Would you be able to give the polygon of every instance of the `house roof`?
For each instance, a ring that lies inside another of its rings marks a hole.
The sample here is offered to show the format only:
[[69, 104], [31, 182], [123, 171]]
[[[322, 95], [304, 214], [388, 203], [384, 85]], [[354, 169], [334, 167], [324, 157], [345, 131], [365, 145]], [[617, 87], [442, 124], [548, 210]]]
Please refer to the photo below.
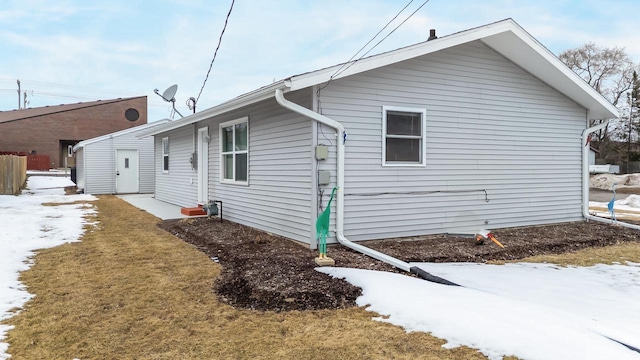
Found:
[[273, 97], [276, 89], [281, 89], [285, 92], [299, 90], [324, 83], [432, 53], [474, 41], [480, 41], [517, 65], [588, 110], [587, 114], [590, 120], [619, 117], [617, 108], [564, 64], [551, 52], [534, 38], [511, 18], [445, 36], [358, 60], [332, 79], [332, 75], [340, 68], [342, 64], [292, 76], [242, 95], [213, 107], [157, 128], [143, 135], [152, 135], [167, 131], [234, 110], [247, 105]]
[[171, 121], [170, 119], [161, 119], [163, 120], [156, 121], [149, 123], [118, 131], [113, 133], [107, 134], [78, 142], [73, 148], [74, 153], [79, 149], [91, 144], [110, 138], [122, 136], [124, 135], [151, 129], [160, 125], [167, 123]]
[[100, 100], [88, 102], [81, 102], [73, 104], [64, 104], [53, 106], [48, 106], [6, 111], [0, 111], [0, 123], [16, 121], [40, 116], [47, 115], [81, 109], [124, 101], [145, 97], [144, 95], [139, 97], [120, 98], [107, 100]]

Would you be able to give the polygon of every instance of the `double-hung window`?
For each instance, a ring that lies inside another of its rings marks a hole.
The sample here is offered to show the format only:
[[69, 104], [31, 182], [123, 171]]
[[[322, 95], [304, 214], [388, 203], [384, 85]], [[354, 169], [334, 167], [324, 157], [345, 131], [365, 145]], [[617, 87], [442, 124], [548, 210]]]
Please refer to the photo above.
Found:
[[397, 107], [383, 106], [383, 117], [382, 162], [383, 166], [425, 166], [426, 111], [425, 109]]
[[169, 171], [169, 139], [168, 137], [164, 137], [163, 139], [162, 137], [162, 157], [163, 165], [162, 170], [163, 168], [163, 173], [168, 173]]
[[221, 181], [224, 182], [248, 185], [248, 161], [249, 149], [248, 142], [249, 136], [248, 117], [238, 119], [220, 124], [220, 145]]

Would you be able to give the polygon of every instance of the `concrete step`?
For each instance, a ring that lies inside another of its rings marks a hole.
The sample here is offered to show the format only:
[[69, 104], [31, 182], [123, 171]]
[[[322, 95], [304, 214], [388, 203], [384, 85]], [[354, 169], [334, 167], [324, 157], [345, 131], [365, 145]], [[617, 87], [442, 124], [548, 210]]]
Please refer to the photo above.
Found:
[[188, 216], [199, 216], [206, 215], [206, 211], [203, 210], [202, 207], [184, 207], [182, 208], [181, 209], [181, 214]]

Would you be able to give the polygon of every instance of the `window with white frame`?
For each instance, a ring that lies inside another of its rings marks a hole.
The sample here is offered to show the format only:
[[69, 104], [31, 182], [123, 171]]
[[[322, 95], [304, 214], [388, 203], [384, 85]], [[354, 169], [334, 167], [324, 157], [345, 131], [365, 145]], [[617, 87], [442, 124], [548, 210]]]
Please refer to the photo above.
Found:
[[168, 137], [164, 137], [163, 139], [162, 137], [162, 150], [163, 168], [163, 172], [168, 174], [169, 170], [169, 139]]
[[383, 106], [383, 131], [382, 148], [383, 166], [425, 166], [426, 109]]
[[248, 161], [249, 149], [248, 142], [249, 136], [248, 117], [231, 121], [220, 124], [220, 147], [221, 181], [242, 184], [248, 184]]

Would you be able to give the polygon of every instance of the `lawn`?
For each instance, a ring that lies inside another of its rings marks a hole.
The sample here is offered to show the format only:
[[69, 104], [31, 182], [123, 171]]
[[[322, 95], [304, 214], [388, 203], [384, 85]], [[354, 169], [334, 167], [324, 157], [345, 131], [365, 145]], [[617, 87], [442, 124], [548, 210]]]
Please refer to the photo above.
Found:
[[[81, 241], [39, 251], [31, 269], [22, 273], [20, 279], [35, 297], [26, 303], [23, 310], [2, 323], [15, 326], [4, 340], [10, 344], [8, 352], [15, 359], [310, 359], [481, 359], [486, 358], [474, 349], [463, 347], [452, 349], [443, 348], [444, 341], [422, 332], [408, 333], [399, 327], [370, 319], [375, 315], [359, 307], [334, 310], [285, 311], [281, 312], [238, 309], [220, 301], [214, 290], [214, 282], [222, 275], [222, 267], [202, 251], [158, 227], [158, 219], [115, 197], [104, 196], [95, 201], [97, 226], [88, 227]], [[564, 254], [548, 255], [524, 260], [584, 265], [615, 262], [623, 259], [640, 263], [640, 245], [636, 242], [627, 242], [619, 245], [587, 249]]]
[[360, 308], [309, 311], [269, 312], [236, 309], [219, 301], [213, 290], [213, 281], [221, 273], [221, 267], [200, 251], [157, 227], [158, 219], [114, 197], [106, 196], [96, 201], [98, 227], [89, 229], [80, 242], [67, 244], [39, 252], [31, 269], [22, 273], [20, 279], [35, 297], [24, 306], [24, 310], [3, 323], [15, 326], [6, 337], [12, 359], [240, 359], [390, 359], [480, 359], [485, 358], [475, 350], [467, 348], [445, 349], [441, 347], [444, 341], [423, 333], [406, 333], [402, 328], [371, 320], [372, 314]]

